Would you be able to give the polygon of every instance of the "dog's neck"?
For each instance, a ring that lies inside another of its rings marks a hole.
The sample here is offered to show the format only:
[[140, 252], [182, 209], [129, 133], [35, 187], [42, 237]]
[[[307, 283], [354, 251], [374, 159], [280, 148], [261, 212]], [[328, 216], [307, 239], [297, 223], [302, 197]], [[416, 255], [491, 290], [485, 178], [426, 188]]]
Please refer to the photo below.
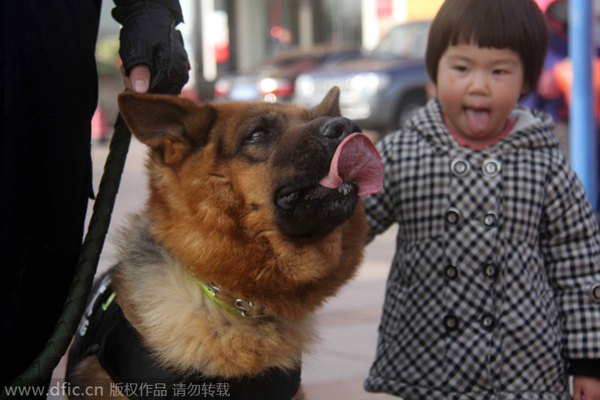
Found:
[[[113, 284], [119, 303], [128, 319], [144, 338], [144, 342], [163, 364], [180, 372], [201, 371], [206, 374], [227, 377], [241, 376], [249, 371], [261, 372], [275, 366], [286, 369], [293, 369], [299, 365], [303, 351], [313, 342], [314, 336], [313, 318], [291, 321], [275, 317], [261, 318], [244, 318], [224, 308], [199, 287], [189, 270], [158, 245], [157, 240], [147, 232], [148, 220], [144, 217], [136, 216], [123, 244], [120, 263], [116, 268]], [[260, 305], [255, 304], [252, 313], [261, 316], [264, 311]], [[229, 295], [223, 289], [219, 299], [229, 301]]]

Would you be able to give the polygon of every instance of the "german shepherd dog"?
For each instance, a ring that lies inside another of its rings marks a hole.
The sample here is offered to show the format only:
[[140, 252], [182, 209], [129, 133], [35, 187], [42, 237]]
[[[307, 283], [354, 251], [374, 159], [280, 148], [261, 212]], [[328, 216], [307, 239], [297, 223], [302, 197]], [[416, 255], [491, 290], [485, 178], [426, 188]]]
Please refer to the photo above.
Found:
[[149, 146], [148, 170], [149, 196], [144, 212], [134, 217], [122, 235], [118, 264], [97, 281], [70, 352], [67, 373], [71, 397], [90, 398], [128, 397], [133, 398], [227, 397], [231, 399], [304, 399], [300, 383], [301, 357], [316, 336], [312, 313], [353, 276], [362, 259], [367, 227], [360, 196], [381, 190], [383, 168], [377, 151], [355, 123], [340, 116], [338, 88], [333, 88], [321, 103], [310, 110], [293, 104], [248, 102], [198, 104], [178, 97], [122, 93], [118, 99], [122, 116], [137, 139]]

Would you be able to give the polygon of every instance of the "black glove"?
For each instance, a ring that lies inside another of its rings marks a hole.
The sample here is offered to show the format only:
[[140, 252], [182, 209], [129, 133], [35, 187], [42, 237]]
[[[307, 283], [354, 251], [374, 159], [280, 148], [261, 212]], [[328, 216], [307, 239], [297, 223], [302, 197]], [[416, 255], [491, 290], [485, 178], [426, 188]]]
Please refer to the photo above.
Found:
[[181, 33], [174, 28], [183, 20], [178, 0], [114, 0], [116, 6], [112, 11], [113, 18], [122, 24], [120, 35], [120, 47], [119, 54], [122, 60], [126, 77], [130, 74], [131, 68], [139, 64], [145, 64], [150, 68], [151, 78], [149, 92], [155, 93], [178, 94], [189, 78], [189, 64], [187, 54], [184, 48]]

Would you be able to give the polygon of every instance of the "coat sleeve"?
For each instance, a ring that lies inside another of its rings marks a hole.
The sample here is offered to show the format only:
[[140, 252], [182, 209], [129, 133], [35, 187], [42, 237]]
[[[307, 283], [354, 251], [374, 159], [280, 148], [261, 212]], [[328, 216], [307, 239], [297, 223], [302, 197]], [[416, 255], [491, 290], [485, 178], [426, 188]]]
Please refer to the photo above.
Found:
[[554, 169], [550, 174], [547, 181], [543, 220], [541, 226], [540, 245], [544, 258], [549, 281], [555, 293], [557, 303], [564, 322], [563, 326], [564, 356], [570, 360], [587, 360], [600, 359], [600, 241], [598, 223], [582, 185], [562, 154], [558, 154]]
[[393, 188], [398, 186], [395, 183], [398, 178], [400, 166], [393, 161], [399, 159], [398, 154], [399, 150], [393, 139], [394, 135], [389, 135], [379, 142], [376, 146], [381, 156], [381, 160], [384, 166], [383, 189], [378, 193], [366, 196], [362, 199], [365, 209], [366, 217], [370, 228], [368, 238], [369, 243], [374, 237], [374, 236], [385, 231], [395, 222], [394, 211], [394, 207]]
[[114, 19], [123, 24], [132, 13], [136, 12], [136, 9], [150, 5], [160, 6], [167, 9], [177, 24], [183, 22], [183, 16], [179, 0], [114, 0], [116, 7], [112, 12]]

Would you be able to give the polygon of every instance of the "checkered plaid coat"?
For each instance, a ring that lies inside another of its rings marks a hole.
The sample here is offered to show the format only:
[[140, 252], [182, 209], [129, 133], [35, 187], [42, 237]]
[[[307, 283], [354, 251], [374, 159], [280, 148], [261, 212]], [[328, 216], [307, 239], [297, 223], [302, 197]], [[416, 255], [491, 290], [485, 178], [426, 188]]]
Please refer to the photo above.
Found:
[[388, 280], [376, 356], [365, 386], [368, 391], [385, 391], [410, 400], [461, 399], [569, 399], [566, 374], [567, 359], [600, 359], [600, 247], [597, 221], [581, 185], [559, 149], [551, 118], [545, 114], [517, 107], [511, 115], [516, 125], [507, 137], [483, 150], [473, 150], [460, 146], [444, 126], [438, 100], [432, 99], [412, 120], [406, 129], [386, 137], [378, 146], [385, 166], [383, 191], [363, 198], [372, 234], [381, 233], [394, 223], [399, 223], [397, 249]]

